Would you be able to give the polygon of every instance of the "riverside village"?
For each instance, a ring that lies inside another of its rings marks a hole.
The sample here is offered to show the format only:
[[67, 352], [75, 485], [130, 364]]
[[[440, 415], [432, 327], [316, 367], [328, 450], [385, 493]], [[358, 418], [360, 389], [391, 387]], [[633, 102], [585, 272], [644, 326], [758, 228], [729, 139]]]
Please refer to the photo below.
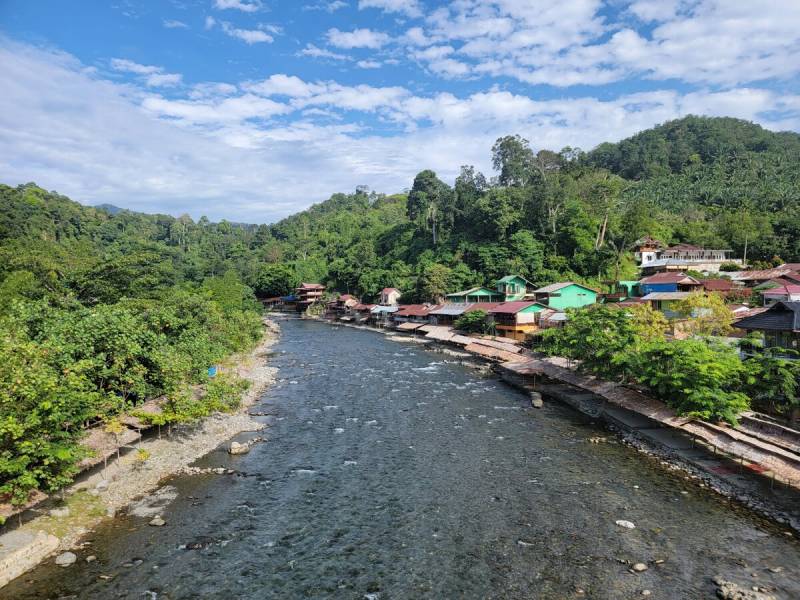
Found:
[[88, 2], [0, 1], [0, 600], [800, 600], [800, 0], [196, 0]]

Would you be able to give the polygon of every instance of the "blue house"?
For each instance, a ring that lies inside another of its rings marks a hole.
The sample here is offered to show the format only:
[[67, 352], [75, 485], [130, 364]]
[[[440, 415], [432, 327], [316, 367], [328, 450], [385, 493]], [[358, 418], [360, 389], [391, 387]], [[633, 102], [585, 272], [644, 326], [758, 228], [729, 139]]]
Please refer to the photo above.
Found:
[[640, 293], [644, 296], [652, 293], [669, 292], [686, 292], [702, 288], [702, 284], [694, 278], [681, 273], [669, 272], [660, 273], [644, 278], [639, 281], [639, 287]]

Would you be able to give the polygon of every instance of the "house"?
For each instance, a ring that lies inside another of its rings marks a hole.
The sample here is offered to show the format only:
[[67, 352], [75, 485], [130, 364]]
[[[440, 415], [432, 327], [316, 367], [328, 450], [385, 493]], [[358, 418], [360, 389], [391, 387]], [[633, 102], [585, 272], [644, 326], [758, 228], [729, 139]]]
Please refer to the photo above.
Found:
[[683, 316], [677, 309], [676, 304], [689, 297], [690, 292], [680, 291], [670, 291], [668, 292], [652, 292], [642, 297], [642, 302], [650, 303], [654, 309], [660, 311], [669, 319], [679, 318]]
[[448, 303], [457, 303], [492, 302], [501, 302], [505, 300], [504, 293], [489, 289], [485, 287], [476, 287], [466, 290], [452, 293], [445, 296]]
[[568, 319], [568, 315], [564, 312], [551, 309], [541, 310], [538, 319], [540, 328], [545, 329], [559, 327], [563, 327]]
[[768, 289], [761, 292], [765, 306], [770, 306], [778, 302], [800, 302], [800, 285], [787, 284]]
[[391, 325], [393, 313], [394, 314], [400, 309], [396, 306], [392, 306], [374, 305], [370, 311], [370, 316], [369, 320], [372, 325], [379, 327], [386, 327]]
[[660, 241], [649, 236], [645, 236], [635, 242], [635, 257], [638, 262], [639, 260], [640, 267], [650, 263], [658, 258], [658, 253], [664, 248], [664, 244]]
[[640, 292], [643, 296], [655, 292], [680, 292], [690, 291], [701, 287], [700, 281], [683, 273], [665, 272], [649, 276], [644, 278], [639, 281], [639, 286]]
[[609, 281], [603, 282], [608, 288], [610, 292], [602, 294], [601, 300], [605, 303], [613, 303], [622, 302], [629, 298], [638, 296], [639, 290], [639, 282], [634, 280], [620, 280], [618, 281]]
[[312, 305], [322, 301], [323, 294], [326, 289], [324, 285], [313, 283], [301, 283], [299, 287], [295, 289], [296, 302], [297, 310], [301, 311], [305, 311]]
[[399, 300], [401, 296], [401, 292], [397, 289], [392, 287], [387, 287], [381, 291], [379, 304], [387, 306], [391, 306], [398, 305]]
[[800, 302], [777, 302], [768, 309], [755, 315], [746, 317], [734, 323], [734, 327], [751, 332], [756, 331], [762, 333], [764, 338], [764, 347], [800, 351]]
[[398, 310], [392, 316], [392, 320], [396, 323], [410, 322], [419, 323], [427, 323], [429, 312], [440, 307], [442, 305], [426, 304], [413, 304], [411, 305], [399, 305]]
[[535, 300], [553, 309], [564, 310], [568, 308], [577, 308], [595, 303], [596, 302], [599, 291], [577, 283], [571, 282], [563, 282], [545, 286], [534, 291]]
[[343, 294], [331, 302], [328, 303], [327, 308], [330, 315], [336, 318], [341, 318], [350, 316], [353, 309], [356, 305], [360, 304], [360, 300], [349, 294]]
[[505, 301], [515, 301], [524, 300], [527, 298], [533, 298], [533, 290], [535, 286], [524, 278], [518, 275], [508, 275], [496, 281], [496, 288], [497, 292], [502, 293]]
[[742, 265], [742, 260], [730, 258], [732, 251], [728, 249], [708, 249], [690, 244], [680, 243], [667, 248], [659, 247], [660, 242], [651, 238], [645, 238], [636, 243], [636, 256], [640, 261], [640, 268], [644, 275], [662, 272], [691, 270], [709, 273], [718, 273], [722, 264], [727, 263]]
[[498, 335], [520, 341], [524, 341], [527, 334], [538, 329], [537, 320], [537, 315], [548, 308], [546, 305], [533, 301], [510, 301], [501, 303], [488, 311], [495, 329]]
[[353, 316], [356, 323], [363, 324], [368, 322], [371, 316], [371, 311], [377, 305], [360, 303], [355, 305], [352, 309]]
[[800, 283], [800, 272], [792, 268], [788, 264], [784, 266], [762, 270], [739, 271], [730, 273], [730, 278], [734, 281], [742, 282], [746, 287], [755, 287], [771, 280], [786, 279], [796, 283]]
[[447, 326], [451, 326], [459, 318], [464, 314], [478, 310], [482, 310], [488, 313], [493, 308], [499, 304], [499, 302], [474, 302], [469, 304], [461, 303], [446, 303], [437, 307], [429, 312], [429, 321], [432, 325]]

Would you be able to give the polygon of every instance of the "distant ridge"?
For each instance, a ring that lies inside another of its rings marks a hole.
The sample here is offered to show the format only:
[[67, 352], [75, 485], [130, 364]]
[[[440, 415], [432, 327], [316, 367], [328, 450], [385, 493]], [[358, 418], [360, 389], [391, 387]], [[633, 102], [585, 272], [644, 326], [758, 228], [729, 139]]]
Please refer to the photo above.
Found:
[[99, 204], [94, 206], [94, 208], [105, 211], [112, 215], [115, 215], [127, 209], [122, 208], [108, 203]]

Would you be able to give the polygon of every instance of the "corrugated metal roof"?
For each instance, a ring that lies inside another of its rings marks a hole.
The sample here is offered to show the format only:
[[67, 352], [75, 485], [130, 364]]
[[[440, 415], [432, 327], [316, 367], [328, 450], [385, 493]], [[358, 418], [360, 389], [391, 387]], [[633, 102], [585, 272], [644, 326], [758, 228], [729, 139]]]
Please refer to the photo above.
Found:
[[399, 324], [396, 329], [400, 330], [409, 331], [417, 329], [424, 325], [421, 323], [405, 322]]
[[537, 305], [543, 308], [547, 307], [540, 303], [532, 301], [510, 301], [501, 303], [489, 311], [490, 314], [515, 314], [532, 306]]
[[576, 285], [582, 288], [599, 293], [599, 291], [579, 283], [568, 281], [570, 282], [561, 282], [548, 285], [540, 288], [534, 291], [534, 293], [550, 293], [555, 292], [572, 285]]
[[446, 304], [435, 310], [431, 310], [428, 314], [434, 315], [455, 316], [460, 316], [472, 305], [468, 304]]
[[394, 313], [398, 311], [398, 306], [391, 306], [375, 305], [371, 310], [372, 314], [387, 313]]
[[690, 292], [653, 292], [646, 295], [641, 299], [644, 301], [673, 300], [682, 300], [687, 298], [690, 294]]
[[640, 284], [650, 284], [681, 283], [687, 285], [700, 285], [699, 281], [683, 273], [665, 272], [652, 275], [644, 278], [639, 281]]
[[425, 316], [429, 314], [431, 310], [437, 309], [440, 305], [416, 304], [412, 305], [400, 305], [396, 316], [401, 317], [420, 316]]
[[800, 332], [800, 302], [778, 302], [766, 310], [758, 314], [746, 317], [733, 324], [738, 328], [752, 330], [762, 330], [789, 331]]

